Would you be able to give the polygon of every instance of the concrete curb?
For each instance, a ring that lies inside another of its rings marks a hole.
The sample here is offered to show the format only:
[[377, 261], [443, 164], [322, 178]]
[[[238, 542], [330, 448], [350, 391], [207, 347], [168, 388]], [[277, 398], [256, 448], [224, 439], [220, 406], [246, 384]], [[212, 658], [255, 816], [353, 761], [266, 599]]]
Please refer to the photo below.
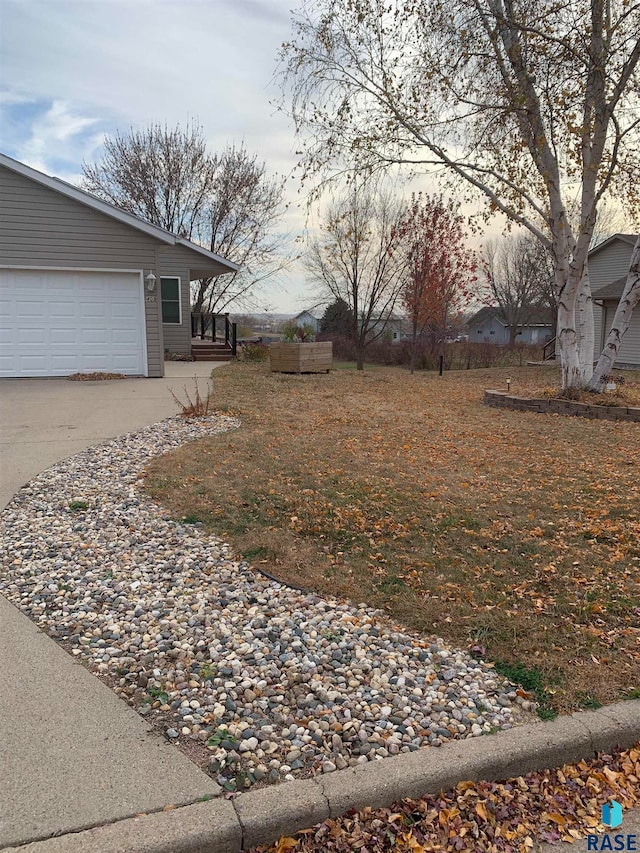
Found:
[[73, 834], [6, 849], [6, 853], [240, 853], [260, 844], [268, 844], [329, 818], [336, 818], [353, 808], [386, 806], [405, 797], [416, 797], [449, 789], [461, 781], [498, 780], [593, 758], [597, 752], [630, 747], [640, 740], [640, 700], [633, 700], [539, 724], [528, 725], [489, 736], [450, 742], [439, 748], [424, 749], [307, 780], [302, 780], [249, 792], [233, 800], [217, 799], [172, 810], [130, 819]]

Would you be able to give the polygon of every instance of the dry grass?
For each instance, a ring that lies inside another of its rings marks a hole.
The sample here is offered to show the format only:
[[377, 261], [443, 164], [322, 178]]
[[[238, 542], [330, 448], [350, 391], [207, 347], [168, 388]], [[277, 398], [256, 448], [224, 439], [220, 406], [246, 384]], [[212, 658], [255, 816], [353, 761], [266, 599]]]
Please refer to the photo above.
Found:
[[382, 368], [360, 374], [350, 370], [303, 376], [271, 374], [266, 365], [238, 364], [216, 371], [216, 398], [243, 420], [240, 430], [198, 441], [156, 461], [148, 468], [148, 491], [179, 517], [200, 518], [208, 529], [227, 538], [251, 562], [290, 583], [385, 608], [398, 622], [429, 635], [436, 634], [511, 666], [521, 666], [522, 679], [542, 677], [549, 704], [561, 710], [611, 701], [640, 687], [640, 486], [639, 482], [640, 430], [637, 424], [498, 410], [481, 405], [484, 388], [506, 388], [507, 375], [517, 393], [526, 385], [552, 383], [549, 369], [492, 369], [435, 375]]

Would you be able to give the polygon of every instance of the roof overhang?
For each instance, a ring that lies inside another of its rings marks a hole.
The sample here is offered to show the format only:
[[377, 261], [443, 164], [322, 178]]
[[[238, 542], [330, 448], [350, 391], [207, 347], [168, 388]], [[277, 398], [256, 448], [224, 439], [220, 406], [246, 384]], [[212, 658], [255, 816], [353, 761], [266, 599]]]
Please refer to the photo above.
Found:
[[[184, 238], [176, 238], [176, 243], [188, 249], [197, 253], [203, 259], [205, 258], [212, 262], [219, 267], [223, 267], [223, 269], [219, 269], [216, 275], [218, 275], [229, 272], [235, 272], [241, 269], [239, 265], [224, 258]], [[197, 273], [196, 277], [207, 277], [210, 273], [204, 276], [200, 276], [200, 271], [192, 269], [192, 272]]]
[[620, 241], [633, 247], [637, 239], [636, 235], [621, 233], [617, 233], [604, 240], [589, 251], [589, 257], [591, 257], [598, 252], [616, 241]]

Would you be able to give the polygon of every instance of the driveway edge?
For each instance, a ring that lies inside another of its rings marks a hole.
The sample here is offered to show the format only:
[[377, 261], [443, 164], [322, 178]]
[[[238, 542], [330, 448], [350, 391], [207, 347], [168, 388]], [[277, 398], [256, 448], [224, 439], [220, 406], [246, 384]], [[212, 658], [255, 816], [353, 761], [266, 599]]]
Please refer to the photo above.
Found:
[[351, 809], [386, 806], [405, 797], [416, 797], [452, 788], [460, 781], [499, 780], [595, 757], [597, 752], [630, 747], [640, 740], [640, 703], [639, 699], [559, 718], [551, 722], [523, 726], [493, 735], [449, 742], [438, 748], [424, 749], [313, 778], [278, 785], [247, 793], [233, 800], [215, 799], [164, 812], [134, 818], [76, 833], [6, 849], [6, 853], [241, 853], [261, 844], [268, 844], [327, 819], [338, 817]]

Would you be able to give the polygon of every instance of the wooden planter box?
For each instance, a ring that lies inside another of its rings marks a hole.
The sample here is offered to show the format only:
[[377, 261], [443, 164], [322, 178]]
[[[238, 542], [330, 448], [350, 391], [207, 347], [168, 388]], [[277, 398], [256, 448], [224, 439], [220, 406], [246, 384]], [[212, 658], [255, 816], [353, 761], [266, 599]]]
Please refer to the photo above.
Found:
[[274, 343], [269, 346], [271, 372], [296, 373], [304, 373], [327, 372], [332, 368], [332, 341], [325, 342], [304, 342], [296, 343], [282, 342]]

